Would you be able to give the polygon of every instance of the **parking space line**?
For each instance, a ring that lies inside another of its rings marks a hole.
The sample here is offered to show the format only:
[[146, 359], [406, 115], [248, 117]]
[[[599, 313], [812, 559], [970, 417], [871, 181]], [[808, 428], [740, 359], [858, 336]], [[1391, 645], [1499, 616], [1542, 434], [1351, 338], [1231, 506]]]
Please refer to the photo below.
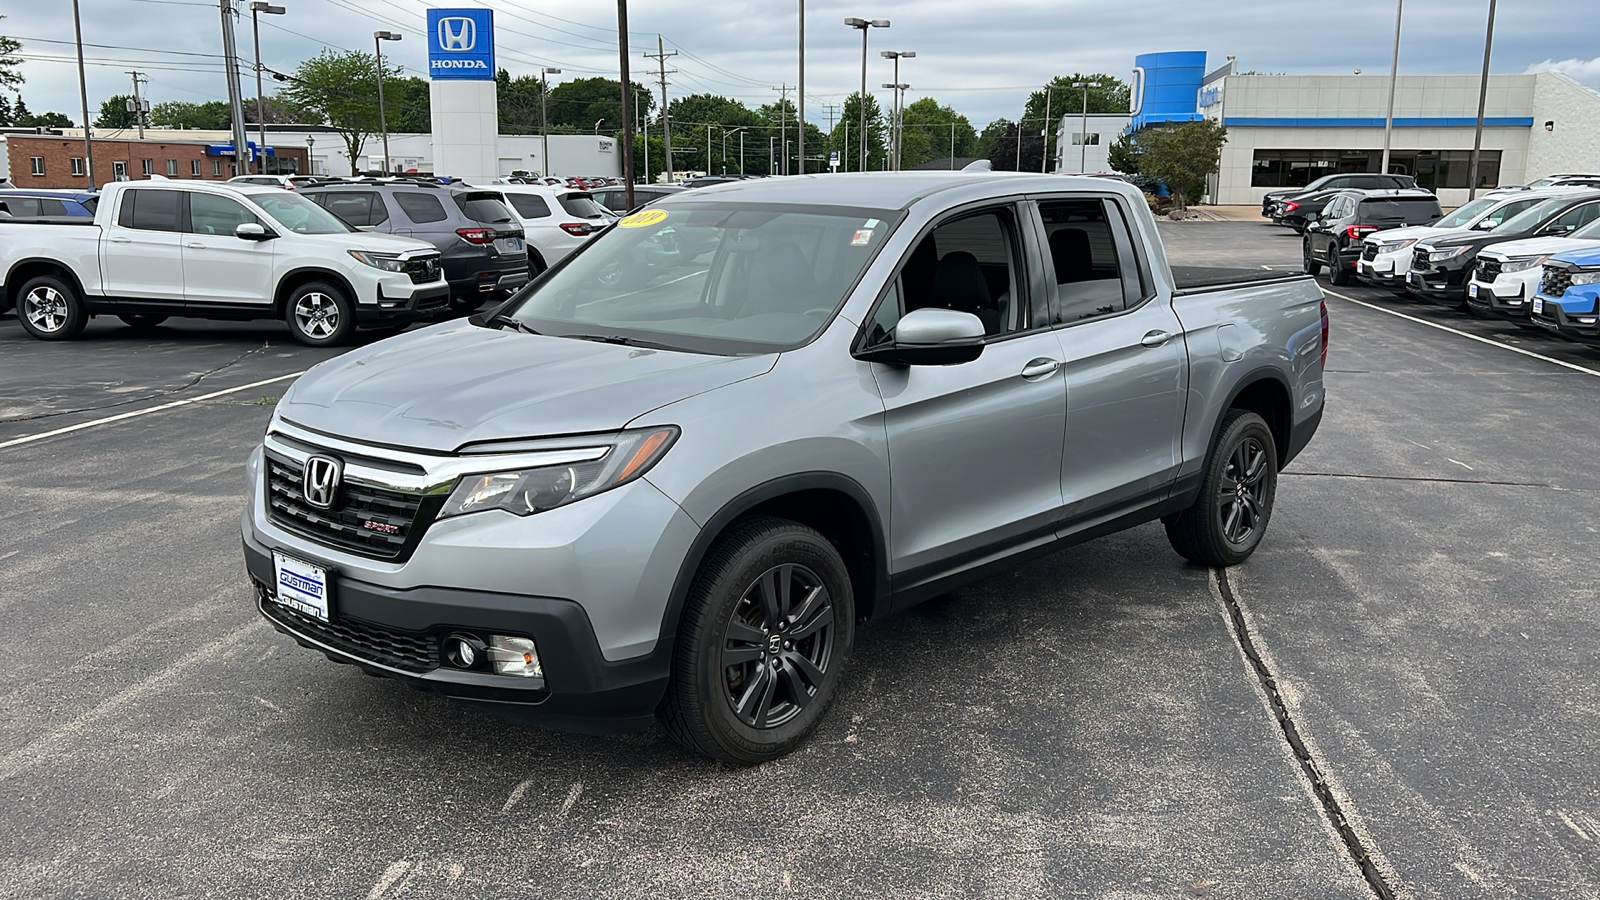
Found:
[[53, 437], [134, 418], [174, 408], [185, 406], [298, 377], [304, 374], [306, 370], [296, 372], [235, 387], [221, 390], [191, 398], [170, 402], [145, 409], [132, 411], [89, 421], [61, 428], [0, 442], [0, 450], [31, 443]]
[[1600, 377], [1600, 371], [1550, 357], [1456, 329], [1448, 326], [1412, 316], [1378, 305], [1323, 288], [1324, 293], [1365, 307], [1430, 327], [1446, 331], [1482, 343], [1550, 363], [1595, 377]]

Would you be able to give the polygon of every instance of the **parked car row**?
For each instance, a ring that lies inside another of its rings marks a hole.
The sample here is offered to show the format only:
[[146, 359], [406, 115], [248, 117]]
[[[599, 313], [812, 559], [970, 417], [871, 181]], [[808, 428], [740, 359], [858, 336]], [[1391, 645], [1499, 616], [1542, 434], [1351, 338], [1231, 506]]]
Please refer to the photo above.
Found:
[[1317, 215], [1338, 192], [1346, 190], [1399, 190], [1416, 188], [1415, 179], [1408, 175], [1389, 175], [1373, 173], [1337, 173], [1323, 176], [1302, 187], [1269, 192], [1263, 197], [1261, 215], [1293, 229], [1298, 233], [1303, 233], [1306, 222]]

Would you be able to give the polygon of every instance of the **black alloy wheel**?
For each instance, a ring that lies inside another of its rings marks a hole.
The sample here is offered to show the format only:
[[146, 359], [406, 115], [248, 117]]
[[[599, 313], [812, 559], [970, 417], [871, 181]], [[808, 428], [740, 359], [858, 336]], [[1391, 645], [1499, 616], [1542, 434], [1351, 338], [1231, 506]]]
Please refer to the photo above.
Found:
[[1336, 286], [1346, 286], [1350, 281], [1352, 274], [1349, 266], [1344, 265], [1339, 252], [1336, 241], [1332, 241], [1328, 244], [1327, 255], [1327, 261], [1330, 271], [1330, 282]]
[[721, 658], [723, 696], [743, 723], [756, 729], [773, 729], [793, 719], [813, 700], [826, 681], [826, 671], [831, 664], [834, 633], [834, 610], [831, 596], [819, 576], [803, 565], [784, 563], [767, 570], [746, 589], [726, 623]]
[[1209, 459], [1199, 495], [1188, 509], [1163, 519], [1170, 544], [1181, 555], [1195, 563], [1213, 566], [1232, 566], [1244, 561], [1257, 549], [1269, 522], [1275, 498], [1278, 454], [1272, 432], [1260, 415], [1236, 408], [1227, 413]]

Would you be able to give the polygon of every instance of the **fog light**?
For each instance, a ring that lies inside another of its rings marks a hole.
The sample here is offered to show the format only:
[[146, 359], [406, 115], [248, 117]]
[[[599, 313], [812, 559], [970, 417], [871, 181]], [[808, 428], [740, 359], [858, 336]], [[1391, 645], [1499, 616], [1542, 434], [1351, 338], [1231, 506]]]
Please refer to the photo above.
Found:
[[471, 669], [480, 663], [487, 654], [486, 644], [474, 636], [461, 634], [453, 634], [444, 639], [444, 652], [447, 662], [456, 668]]
[[528, 638], [497, 635], [491, 635], [489, 640], [488, 655], [497, 674], [530, 678], [543, 680], [542, 667], [534, 641]]

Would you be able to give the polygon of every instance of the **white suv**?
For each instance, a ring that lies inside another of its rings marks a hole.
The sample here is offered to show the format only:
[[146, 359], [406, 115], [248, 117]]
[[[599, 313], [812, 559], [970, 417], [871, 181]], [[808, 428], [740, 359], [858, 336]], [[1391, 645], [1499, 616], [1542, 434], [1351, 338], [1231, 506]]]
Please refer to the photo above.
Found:
[[495, 183], [494, 188], [502, 193], [524, 230], [530, 256], [529, 263], [530, 275], [534, 275], [556, 264], [588, 241], [590, 237], [614, 221], [615, 215], [597, 202], [587, 192], [541, 185]]

